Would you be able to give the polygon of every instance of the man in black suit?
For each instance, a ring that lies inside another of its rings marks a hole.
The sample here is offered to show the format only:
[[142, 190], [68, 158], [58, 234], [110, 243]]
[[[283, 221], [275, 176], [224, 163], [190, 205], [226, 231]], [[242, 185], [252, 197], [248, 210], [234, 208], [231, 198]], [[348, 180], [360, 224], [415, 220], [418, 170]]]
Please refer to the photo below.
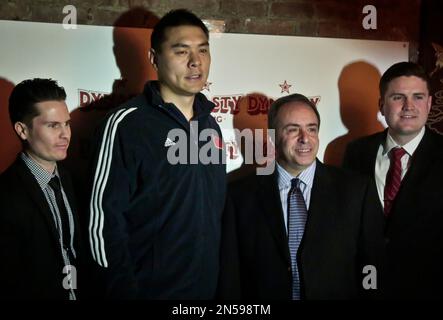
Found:
[[382, 76], [380, 82], [380, 109], [388, 125], [388, 130], [356, 140], [348, 145], [343, 165], [372, 177], [371, 188], [375, 191], [373, 202], [376, 206], [373, 216], [379, 220], [375, 230], [383, 230], [378, 242], [377, 259], [379, 293], [382, 298], [443, 298], [443, 292], [443, 171], [443, 138], [425, 127], [433, 99], [429, 94], [430, 86], [428, 76], [419, 65], [409, 62], [400, 62], [390, 67]]
[[228, 198], [223, 219], [222, 253], [219, 292], [220, 298], [272, 299], [287, 300], [334, 299], [349, 299], [358, 298], [362, 284], [363, 252], [361, 226], [364, 220], [365, 201], [368, 182], [362, 177], [323, 164], [316, 158], [319, 142], [320, 117], [315, 105], [303, 95], [294, 94], [276, 100], [269, 109], [268, 127], [275, 130], [276, 168], [271, 175], [253, 175], [231, 183], [229, 187]]
[[63, 88], [58, 86], [56, 81], [49, 79], [33, 79], [23, 81], [14, 88], [9, 99], [9, 111], [11, 122], [23, 145], [23, 150], [14, 162], [0, 177], [0, 297], [7, 299], [52, 299], [75, 300], [77, 296], [77, 266], [79, 250], [77, 225], [73, 192], [70, 179], [57, 162], [65, 158], [71, 137], [70, 116], [65, 102], [66, 94]]

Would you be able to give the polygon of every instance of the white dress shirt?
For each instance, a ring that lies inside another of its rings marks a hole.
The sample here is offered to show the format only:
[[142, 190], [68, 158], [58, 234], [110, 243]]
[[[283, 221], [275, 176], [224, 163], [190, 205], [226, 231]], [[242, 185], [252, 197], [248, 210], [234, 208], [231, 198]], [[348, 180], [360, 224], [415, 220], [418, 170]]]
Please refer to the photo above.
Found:
[[401, 165], [402, 169], [401, 178], [402, 180], [405, 175], [410, 165], [410, 160], [413, 154], [421, 141], [423, 137], [425, 132], [425, 128], [423, 127], [419, 134], [409, 142], [402, 146], [396, 143], [390, 134], [388, 133], [384, 144], [381, 144], [378, 150], [375, 165], [375, 178], [379, 199], [384, 208], [384, 190], [385, 186], [386, 178], [390, 165], [389, 153], [393, 148], [398, 147], [402, 147], [406, 151], [405, 155], [401, 159]]

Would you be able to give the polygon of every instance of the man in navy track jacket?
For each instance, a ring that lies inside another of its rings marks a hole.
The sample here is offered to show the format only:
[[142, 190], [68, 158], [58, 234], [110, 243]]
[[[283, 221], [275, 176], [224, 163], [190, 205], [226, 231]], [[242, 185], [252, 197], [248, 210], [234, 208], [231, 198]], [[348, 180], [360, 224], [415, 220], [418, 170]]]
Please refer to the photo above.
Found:
[[158, 81], [147, 82], [143, 93], [111, 112], [101, 126], [96, 140], [90, 208], [89, 238], [93, 257], [98, 265], [104, 280], [106, 298], [139, 299], [214, 299], [218, 276], [221, 215], [224, 205], [226, 182], [225, 155], [220, 128], [210, 113], [214, 106], [200, 93], [207, 80], [210, 65], [209, 38], [208, 30], [199, 18], [187, 10], [179, 9], [167, 13], [154, 28], [151, 40], [150, 60], [158, 74]]

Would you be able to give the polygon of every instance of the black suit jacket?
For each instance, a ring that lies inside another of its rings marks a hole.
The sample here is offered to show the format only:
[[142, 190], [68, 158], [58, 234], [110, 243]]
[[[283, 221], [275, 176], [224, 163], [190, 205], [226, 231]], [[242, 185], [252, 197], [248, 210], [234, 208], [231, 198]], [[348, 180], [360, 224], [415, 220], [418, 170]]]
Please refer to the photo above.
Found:
[[[229, 299], [245, 298], [291, 300], [291, 286], [292, 280], [290, 256], [277, 179], [277, 169], [273, 174], [268, 176], [251, 176], [230, 184], [227, 203], [223, 218], [221, 269], [219, 285], [220, 298]], [[317, 161], [317, 166], [313, 183], [307, 221], [302, 241], [298, 253], [298, 262], [301, 281], [302, 299], [350, 299], [358, 297], [361, 282], [363, 258], [362, 253], [363, 239], [361, 234], [368, 182], [359, 175], [353, 175], [342, 170], [324, 165]]]
[[425, 135], [411, 158], [410, 166], [402, 182], [391, 211], [389, 219], [384, 219], [382, 206], [376, 192], [375, 175], [375, 164], [378, 147], [386, 140], [387, 130], [355, 141], [349, 144], [344, 159], [344, 166], [368, 175], [372, 177], [371, 182], [374, 198], [373, 214], [378, 222], [374, 229], [366, 231], [376, 236], [381, 229], [382, 233], [381, 238], [373, 238], [378, 247], [374, 257], [379, 271], [379, 290], [382, 298], [443, 298], [443, 154], [443, 138], [426, 128]]
[[[68, 290], [63, 289], [62, 283], [65, 276], [63, 272], [64, 263], [59, 245], [59, 238], [48, 203], [35, 178], [19, 156], [14, 163], [0, 176], [0, 297], [8, 299], [68, 299]], [[59, 172], [63, 187], [69, 201], [74, 216], [75, 226], [75, 246], [78, 256], [80, 247], [77, 230], [78, 226], [75, 213], [75, 204], [71, 182], [66, 172], [59, 166]], [[79, 269], [75, 262], [71, 262], [75, 267]]]

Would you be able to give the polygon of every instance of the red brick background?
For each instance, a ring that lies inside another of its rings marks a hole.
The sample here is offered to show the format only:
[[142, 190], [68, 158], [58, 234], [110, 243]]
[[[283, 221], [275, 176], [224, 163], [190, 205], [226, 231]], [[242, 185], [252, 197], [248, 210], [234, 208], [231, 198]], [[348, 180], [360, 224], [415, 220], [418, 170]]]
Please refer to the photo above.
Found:
[[[417, 60], [417, 52], [420, 30], [420, 10], [423, 0], [284, 0], [126, 0], [1, 0], [0, 5], [0, 19], [7, 20], [35, 21], [61, 23], [65, 15], [62, 11], [64, 6], [70, 4], [74, 5], [77, 9], [78, 18], [77, 23], [92, 25], [105, 25], [112, 26], [117, 19], [125, 12], [134, 7], [142, 6], [152, 14], [159, 17], [173, 8], [188, 8], [204, 19], [224, 20], [226, 32], [237, 33], [326, 37], [406, 41], [411, 43], [410, 60]], [[368, 4], [374, 5], [377, 9], [378, 30], [365, 30], [362, 26], [362, 21], [365, 15], [362, 11], [363, 7]]]

